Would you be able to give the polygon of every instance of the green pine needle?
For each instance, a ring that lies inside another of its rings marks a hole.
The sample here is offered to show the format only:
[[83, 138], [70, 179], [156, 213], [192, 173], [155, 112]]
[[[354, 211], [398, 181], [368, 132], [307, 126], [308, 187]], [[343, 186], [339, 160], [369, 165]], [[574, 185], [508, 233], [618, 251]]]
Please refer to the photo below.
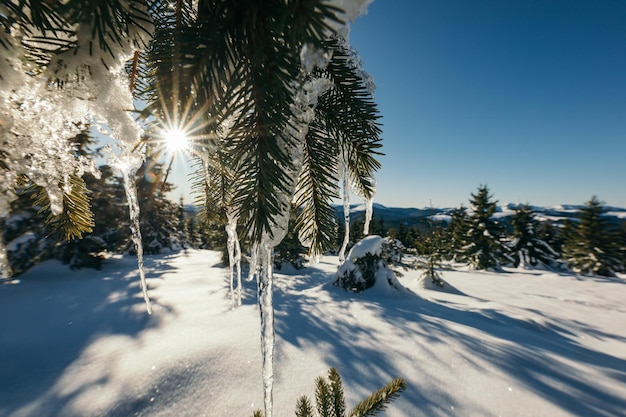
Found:
[[406, 389], [407, 385], [403, 378], [396, 378], [388, 384], [381, 388], [370, 396], [356, 405], [349, 415], [351, 417], [358, 417], [375, 416], [381, 411], [394, 399], [398, 397], [400, 393]]

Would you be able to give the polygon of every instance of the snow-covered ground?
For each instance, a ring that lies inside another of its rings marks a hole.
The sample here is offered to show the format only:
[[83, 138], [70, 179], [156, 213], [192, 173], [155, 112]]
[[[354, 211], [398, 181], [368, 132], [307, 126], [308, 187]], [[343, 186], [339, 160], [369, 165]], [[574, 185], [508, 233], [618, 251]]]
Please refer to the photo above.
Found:
[[[313, 397], [313, 380], [335, 366], [342, 375], [349, 407], [397, 375], [406, 379], [409, 388], [382, 414], [388, 416], [550, 416], [626, 416], [626, 279], [583, 278], [536, 270], [508, 270], [505, 274], [464, 270], [446, 271], [442, 277], [458, 291], [434, 291], [418, 281], [419, 271], [407, 271], [399, 281], [413, 291], [399, 296], [375, 292], [352, 294], [328, 285], [338, 265], [336, 257], [324, 257], [320, 263], [303, 270], [277, 273], [275, 299], [276, 316], [275, 409], [276, 416], [293, 416], [296, 399], [303, 394]], [[246, 283], [244, 305], [231, 310], [226, 274], [215, 251], [191, 251], [182, 254], [147, 258], [148, 280], [155, 314], [147, 316], [139, 288], [135, 260], [129, 257], [111, 259], [102, 271], [84, 270], [73, 272], [53, 260], [37, 266], [13, 283], [0, 285], [0, 417], [103, 416], [250, 416], [254, 408], [262, 408], [262, 391], [259, 319], [255, 302], [255, 283]]]

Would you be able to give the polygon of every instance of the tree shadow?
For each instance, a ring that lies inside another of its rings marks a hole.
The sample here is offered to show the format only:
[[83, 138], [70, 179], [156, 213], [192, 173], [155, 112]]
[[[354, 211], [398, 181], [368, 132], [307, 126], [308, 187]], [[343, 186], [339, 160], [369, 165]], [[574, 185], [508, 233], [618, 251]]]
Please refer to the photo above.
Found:
[[[275, 296], [276, 333], [284, 341], [297, 347], [319, 346], [328, 364], [337, 367], [344, 378], [346, 389], [366, 393], [381, 386], [395, 376], [407, 376], [412, 381], [397, 403], [414, 407], [411, 415], [446, 416], [451, 411], [443, 409], [442, 404], [456, 404], [459, 395], [448, 391], [449, 387], [432, 385], [437, 376], [424, 374], [431, 366], [419, 369], [424, 360], [437, 362], [437, 368], [455, 372], [445, 357], [441, 357], [436, 347], [454, 340], [458, 348], [457, 354], [482, 373], [485, 364], [513, 379], [520, 386], [574, 416], [592, 416], [604, 417], [626, 415], [626, 398], [604, 388], [590, 377], [595, 372], [601, 372], [618, 386], [626, 379], [626, 360], [580, 345], [571, 329], [604, 338], [624, 341], [624, 337], [604, 333], [578, 322], [553, 319], [536, 310], [522, 310], [522, 317], [513, 317], [495, 309], [469, 309], [463, 304], [426, 300], [418, 296], [390, 299], [367, 296], [367, 290], [362, 294], [353, 294], [322, 283], [332, 280], [332, 274], [312, 270], [308, 276], [287, 277], [292, 281], [280, 287]], [[375, 318], [387, 323], [401, 339], [418, 343], [414, 350], [420, 354], [397, 350], [378, 335], [375, 328], [351, 319], [351, 307], [358, 302]], [[496, 412], [476, 402], [471, 405], [475, 414], [488, 416]], [[395, 363], [413, 363], [411, 368], [398, 369]], [[328, 318], [329, 311], [341, 312], [342, 317]], [[333, 303], [333, 309], [326, 308], [325, 303]], [[368, 338], [372, 343], [357, 343]]]
[[[141, 332], [159, 325], [160, 319], [158, 314], [148, 315], [140, 289], [136, 260], [132, 257], [108, 260], [101, 272], [88, 269], [73, 271], [56, 261], [47, 261], [26, 272], [15, 285], [0, 285], [0, 317], [4, 317], [0, 330], [0, 388], [3, 400], [0, 406], [0, 414], [8, 415], [29, 405], [45, 394], [93, 341], [103, 336], [118, 335], [137, 337]], [[149, 287], [158, 286], [161, 276], [171, 270], [166, 259], [146, 257], [145, 263]], [[165, 311], [173, 311], [153, 297], [151, 303]]]

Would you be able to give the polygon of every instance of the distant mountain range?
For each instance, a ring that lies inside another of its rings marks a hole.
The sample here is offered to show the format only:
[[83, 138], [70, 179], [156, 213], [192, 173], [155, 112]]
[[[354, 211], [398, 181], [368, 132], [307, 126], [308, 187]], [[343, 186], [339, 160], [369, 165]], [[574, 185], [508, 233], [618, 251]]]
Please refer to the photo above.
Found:
[[[455, 208], [403, 208], [387, 207], [381, 204], [374, 203], [373, 208], [373, 217], [377, 219], [382, 219], [387, 227], [397, 227], [402, 223], [409, 227], [413, 226], [426, 225], [430, 220], [449, 221], [450, 214]], [[560, 205], [556, 206], [545, 207], [537, 206], [530, 206], [536, 214], [536, 218], [541, 221], [549, 220], [558, 224], [567, 219], [572, 219], [576, 218], [580, 209], [585, 205]], [[510, 203], [506, 205], [501, 205], [497, 207], [496, 217], [503, 219], [509, 218], [521, 204]], [[626, 208], [610, 207], [605, 207], [608, 211], [606, 215], [617, 221], [621, 220], [626, 222]], [[365, 206], [362, 204], [358, 205], [351, 205], [351, 219], [363, 219], [365, 215]], [[343, 206], [337, 205], [335, 208], [336, 214], [339, 218], [343, 219]]]
[[[402, 223], [409, 227], [423, 225], [427, 225], [431, 218], [437, 221], [449, 221], [451, 212], [456, 208], [408, 208], [388, 207], [374, 202], [373, 207], [373, 218], [382, 219], [387, 227], [398, 227]], [[566, 219], [575, 219], [583, 205], [563, 205], [544, 207], [530, 205], [536, 214], [536, 218], [541, 221], [549, 220], [557, 224], [562, 222]], [[510, 217], [521, 204], [510, 203], [505, 205], [498, 205], [495, 217], [501, 218], [505, 220]], [[606, 215], [615, 221], [626, 221], [626, 208], [612, 207], [608, 206]], [[365, 215], [365, 206], [361, 204], [350, 205], [351, 221], [363, 219]], [[339, 219], [343, 219], [343, 205], [334, 205], [335, 213]], [[199, 207], [192, 205], [185, 205], [185, 211], [189, 213], [197, 213]]]

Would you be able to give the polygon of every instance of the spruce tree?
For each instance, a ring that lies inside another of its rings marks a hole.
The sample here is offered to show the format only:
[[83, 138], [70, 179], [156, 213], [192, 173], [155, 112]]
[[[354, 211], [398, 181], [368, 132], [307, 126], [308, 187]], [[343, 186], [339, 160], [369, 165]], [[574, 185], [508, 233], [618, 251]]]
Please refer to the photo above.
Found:
[[17, 276], [24, 272], [31, 267], [44, 260], [51, 258], [54, 250], [54, 241], [46, 239], [45, 215], [39, 208], [33, 204], [33, 198], [36, 191], [33, 187], [16, 191], [19, 197], [11, 203], [10, 213], [3, 225], [6, 242], [8, 260], [10, 264], [13, 275]]
[[447, 246], [448, 252], [447, 259], [464, 262], [466, 260], [464, 259], [462, 249], [466, 241], [466, 237], [469, 227], [469, 218], [466, 207], [461, 206], [461, 207], [453, 209], [450, 214], [450, 221], [448, 227], [447, 227], [449, 239], [449, 245]]
[[510, 247], [511, 255], [514, 261], [514, 267], [530, 265], [534, 267], [541, 263], [545, 266], [552, 267], [557, 264], [558, 254], [548, 243], [540, 237], [539, 221], [536, 219], [534, 211], [527, 204], [517, 208], [511, 220], [511, 224], [513, 229], [511, 238]]
[[605, 214], [607, 210], [594, 195], [580, 210], [577, 223], [565, 237], [563, 248], [563, 255], [569, 267], [574, 271], [581, 274], [590, 275], [613, 276], [624, 269], [619, 257], [619, 249], [616, 243], [616, 231], [611, 226]]
[[186, 249], [190, 247], [189, 240], [189, 235], [187, 215], [185, 208], [183, 197], [181, 196], [178, 207], [178, 225], [177, 229], [181, 237], [181, 244], [182, 248]]
[[446, 257], [445, 235], [445, 231], [441, 225], [433, 226], [432, 223], [428, 234], [423, 234], [418, 245], [418, 253], [420, 256], [416, 263], [416, 267], [423, 270], [422, 276], [427, 279], [431, 279], [433, 283], [439, 286], [444, 286], [444, 282], [441, 277], [439, 270], [442, 266], [442, 264]]
[[467, 222], [465, 232], [461, 237], [459, 252], [460, 258], [476, 269], [484, 269], [497, 268], [506, 263], [511, 262], [511, 258], [508, 255], [508, 248], [504, 242], [504, 227], [492, 216], [496, 213], [497, 201], [493, 201], [487, 186], [480, 186], [476, 194], [471, 194], [470, 202], [472, 211], [467, 218]]
[[[136, 175], [137, 195], [141, 203], [140, 224], [144, 250], [144, 254], [157, 254], [167, 252], [175, 252], [182, 249], [183, 233], [179, 229], [179, 207], [165, 196], [172, 189], [172, 185], [164, 180], [163, 164], [156, 159], [156, 155], [150, 155], [138, 170]], [[131, 252], [134, 250], [129, 248]]]

